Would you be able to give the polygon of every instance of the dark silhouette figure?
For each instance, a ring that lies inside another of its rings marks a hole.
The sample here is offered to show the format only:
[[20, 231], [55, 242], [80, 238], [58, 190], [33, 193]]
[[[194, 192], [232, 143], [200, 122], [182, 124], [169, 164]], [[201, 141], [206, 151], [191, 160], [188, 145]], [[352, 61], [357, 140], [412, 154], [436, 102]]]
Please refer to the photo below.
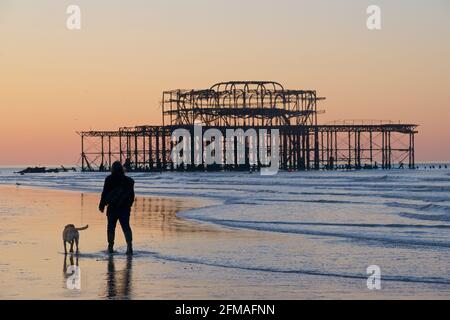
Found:
[[104, 212], [105, 207], [107, 206], [107, 215], [108, 223], [107, 228], [108, 250], [109, 253], [113, 253], [115, 234], [115, 229], [118, 221], [119, 221], [127, 243], [127, 255], [133, 255], [132, 242], [132, 231], [129, 223], [131, 208], [134, 202], [135, 197], [134, 188], [134, 180], [126, 176], [122, 165], [118, 160], [112, 164], [111, 174], [105, 180], [99, 208], [100, 212]]

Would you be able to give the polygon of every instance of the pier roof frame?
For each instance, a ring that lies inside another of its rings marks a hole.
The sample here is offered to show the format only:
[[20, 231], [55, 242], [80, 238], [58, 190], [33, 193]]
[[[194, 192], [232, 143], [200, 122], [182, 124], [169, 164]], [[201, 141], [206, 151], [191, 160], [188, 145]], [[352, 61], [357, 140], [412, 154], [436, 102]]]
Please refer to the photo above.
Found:
[[317, 96], [316, 90], [287, 90], [280, 83], [272, 81], [230, 81], [216, 83], [208, 89], [193, 90], [180, 89], [163, 92], [162, 105], [162, 111], [163, 125], [167, 124], [174, 125], [193, 124], [198, 121], [207, 124], [224, 124], [229, 125], [239, 123], [244, 124], [248, 123], [257, 124], [295, 124], [310, 125], [317, 124], [317, 114], [325, 111], [317, 111], [317, 102], [326, 98]]

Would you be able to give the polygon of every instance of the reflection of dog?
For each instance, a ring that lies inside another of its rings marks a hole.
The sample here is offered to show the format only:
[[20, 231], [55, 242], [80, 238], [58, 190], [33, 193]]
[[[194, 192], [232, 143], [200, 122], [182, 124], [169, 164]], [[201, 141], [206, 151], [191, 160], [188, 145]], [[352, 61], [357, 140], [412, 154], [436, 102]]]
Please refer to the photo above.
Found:
[[79, 266], [78, 259], [78, 255], [75, 255], [76, 257], [76, 262], [74, 263], [74, 254], [70, 254], [70, 255], [69, 265], [67, 265], [67, 254], [65, 254], [64, 257], [63, 274], [66, 288], [71, 290], [76, 289], [80, 290], [81, 288], [81, 270]]
[[79, 249], [79, 232], [77, 231], [88, 229], [88, 224], [84, 227], [80, 228], [76, 228], [73, 224], [70, 224], [65, 226], [62, 236], [63, 238], [64, 250], [67, 254], [66, 243], [69, 242], [71, 246], [70, 248], [70, 252], [73, 252], [73, 247], [75, 241], [76, 246], [76, 250], [78, 253]]
[[[77, 267], [79, 266], [78, 255], [76, 255], [76, 259], [74, 264], [74, 255], [72, 254], [70, 254], [69, 259], [69, 265], [67, 263], [67, 254], [64, 255], [63, 273], [66, 279], [70, 275], [66, 274], [68, 273], [68, 267], [73, 266]], [[69, 271], [70, 273], [70, 270]]]

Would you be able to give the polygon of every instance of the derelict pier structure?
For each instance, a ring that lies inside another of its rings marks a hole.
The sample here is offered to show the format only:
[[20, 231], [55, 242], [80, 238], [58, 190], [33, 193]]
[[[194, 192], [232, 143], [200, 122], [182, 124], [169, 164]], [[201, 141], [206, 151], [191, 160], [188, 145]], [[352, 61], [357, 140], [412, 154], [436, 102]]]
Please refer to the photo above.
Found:
[[[418, 125], [397, 123], [389, 121], [344, 121], [319, 125], [318, 118], [323, 111], [318, 109], [318, 103], [326, 98], [318, 97], [315, 90], [286, 90], [280, 83], [267, 81], [235, 81], [215, 84], [211, 88], [202, 90], [175, 90], [163, 92], [162, 101], [162, 125], [144, 125], [133, 127], [125, 127], [112, 131], [88, 131], [78, 132], [81, 138], [81, 167], [83, 171], [100, 171], [109, 170], [113, 161], [120, 160], [129, 171], [177, 171], [257, 170], [264, 166], [258, 159], [252, 159], [247, 151], [244, 160], [217, 164], [206, 164], [201, 158], [199, 163], [178, 165], [173, 162], [171, 156], [174, 145], [178, 143], [171, 135], [177, 129], [186, 129], [195, 141], [194, 130], [200, 125], [203, 132], [212, 128], [223, 133], [221, 139], [225, 139], [227, 131], [241, 129], [245, 132], [267, 130], [266, 141], [255, 141], [244, 138], [245, 152], [252, 143], [258, 145], [264, 142], [270, 153], [279, 152], [279, 168], [283, 170], [324, 170], [347, 169], [370, 169], [415, 168], [415, 148], [414, 143]], [[279, 143], [275, 151], [270, 135], [271, 130], [279, 130]], [[217, 137], [210, 140], [204, 139], [200, 142], [203, 146], [209, 146]], [[222, 150], [214, 150], [225, 155], [225, 143], [221, 143]]]

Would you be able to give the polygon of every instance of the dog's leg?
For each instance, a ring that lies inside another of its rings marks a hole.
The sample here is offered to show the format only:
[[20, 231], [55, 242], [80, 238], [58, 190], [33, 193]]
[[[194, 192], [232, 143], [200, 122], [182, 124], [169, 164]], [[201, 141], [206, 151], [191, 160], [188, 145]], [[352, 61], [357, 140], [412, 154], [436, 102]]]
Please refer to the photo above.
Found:
[[66, 255], [67, 253], [66, 241], [64, 241], [63, 239], [64, 251]]
[[67, 272], [67, 254], [66, 253], [64, 257], [63, 272], [65, 276]]
[[76, 250], [77, 254], [79, 251], [79, 239], [77, 238], [75, 238]]
[[72, 253], [73, 253], [73, 249], [74, 241], [73, 240], [69, 243], [71, 244], [70, 251]]

